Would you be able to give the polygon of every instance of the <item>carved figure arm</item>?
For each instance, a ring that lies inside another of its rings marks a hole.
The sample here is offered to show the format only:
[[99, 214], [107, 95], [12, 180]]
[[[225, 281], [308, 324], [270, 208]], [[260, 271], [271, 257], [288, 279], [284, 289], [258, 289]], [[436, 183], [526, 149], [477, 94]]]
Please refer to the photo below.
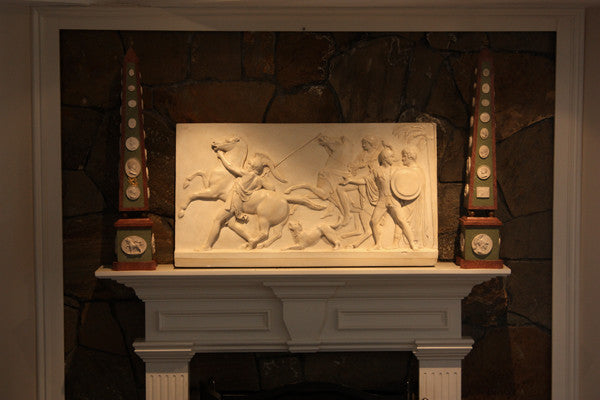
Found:
[[356, 175], [358, 171], [362, 168], [366, 167], [368, 163], [365, 159], [365, 155], [363, 154], [359, 154], [359, 156], [357, 156], [355, 160], [348, 164], [348, 170], [350, 171], [351, 175]]
[[261, 180], [261, 184], [264, 189], [272, 191], [276, 191], [276, 187], [271, 182], [267, 180], [262, 177]]
[[222, 163], [225, 168], [229, 172], [236, 177], [240, 177], [245, 174], [245, 170], [241, 168], [235, 167], [230, 161], [225, 158], [224, 153], [221, 151], [217, 151], [217, 157]]
[[360, 185], [365, 185], [366, 181], [365, 177], [361, 176], [350, 178], [346, 176], [342, 176], [342, 181], [340, 184], [345, 186], [345, 185], [349, 184]]

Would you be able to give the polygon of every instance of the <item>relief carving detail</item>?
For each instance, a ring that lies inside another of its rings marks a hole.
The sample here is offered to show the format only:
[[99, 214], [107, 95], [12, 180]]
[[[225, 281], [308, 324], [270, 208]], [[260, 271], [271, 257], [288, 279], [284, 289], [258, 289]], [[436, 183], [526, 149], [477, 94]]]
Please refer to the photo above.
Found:
[[435, 127], [431, 124], [182, 124], [177, 127], [176, 217], [176, 259], [186, 259], [185, 266], [193, 266], [195, 257], [201, 267], [203, 257], [282, 253], [291, 255], [331, 252], [350, 256], [368, 252], [372, 255], [392, 253], [395, 257], [415, 259], [437, 257], [437, 225]]

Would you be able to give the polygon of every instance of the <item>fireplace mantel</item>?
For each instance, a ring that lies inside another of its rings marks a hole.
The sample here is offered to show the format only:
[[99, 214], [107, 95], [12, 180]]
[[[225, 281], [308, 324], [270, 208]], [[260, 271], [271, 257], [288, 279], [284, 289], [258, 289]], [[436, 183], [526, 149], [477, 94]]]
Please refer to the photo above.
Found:
[[230, 352], [279, 351], [302, 352], [331, 351], [412, 351], [419, 360], [420, 380], [420, 398], [439, 398], [442, 390], [448, 400], [460, 400], [461, 360], [471, 350], [472, 340], [461, 335], [461, 300], [468, 295], [473, 286], [497, 276], [509, 276], [510, 270], [506, 267], [495, 270], [463, 270], [451, 263], [438, 263], [432, 267], [331, 268], [279, 268], [177, 269], [170, 265], [159, 265], [156, 271], [117, 271], [104, 267], [96, 271], [97, 278], [112, 279], [133, 288], [145, 304], [145, 338], [135, 343], [136, 352], [146, 363], [146, 399], [151, 400], [188, 399], [188, 361], [197, 352]]

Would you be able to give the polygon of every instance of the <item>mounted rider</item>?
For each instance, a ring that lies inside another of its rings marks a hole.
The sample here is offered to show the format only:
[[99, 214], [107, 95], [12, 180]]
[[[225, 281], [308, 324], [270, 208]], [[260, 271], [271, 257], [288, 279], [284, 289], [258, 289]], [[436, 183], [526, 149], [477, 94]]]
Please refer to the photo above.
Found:
[[236, 177], [230, 195], [227, 200], [225, 210], [233, 213], [238, 221], [243, 222], [248, 222], [248, 216], [243, 213], [243, 203], [247, 201], [254, 192], [261, 189], [265, 189], [274, 191], [275, 188], [266, 178], [265, 168], [268, 168], [272, 175], [278, 180], [283, 183], [288, 182], [279, 176], [273, 162], [270, 157], [262, 153], [256, 153], [246, 162], [246, 168], [239, 168], [235, 166], [225, 157], [225, 153], [221, 151], [216, 152], [218, 158], [229, 172]]

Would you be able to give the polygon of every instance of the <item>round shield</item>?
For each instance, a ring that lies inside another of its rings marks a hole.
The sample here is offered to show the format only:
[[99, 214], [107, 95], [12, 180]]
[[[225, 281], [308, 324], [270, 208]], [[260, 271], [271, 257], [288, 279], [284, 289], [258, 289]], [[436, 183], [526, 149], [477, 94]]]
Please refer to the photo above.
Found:
[[413, 200], [418, 197], [421, 192], [423, 180], [417, 170], [410, 168], [399, 168], [392, 173], [391, 182], [390, 182], [392, 191], [399, 199], [407, 201]]

